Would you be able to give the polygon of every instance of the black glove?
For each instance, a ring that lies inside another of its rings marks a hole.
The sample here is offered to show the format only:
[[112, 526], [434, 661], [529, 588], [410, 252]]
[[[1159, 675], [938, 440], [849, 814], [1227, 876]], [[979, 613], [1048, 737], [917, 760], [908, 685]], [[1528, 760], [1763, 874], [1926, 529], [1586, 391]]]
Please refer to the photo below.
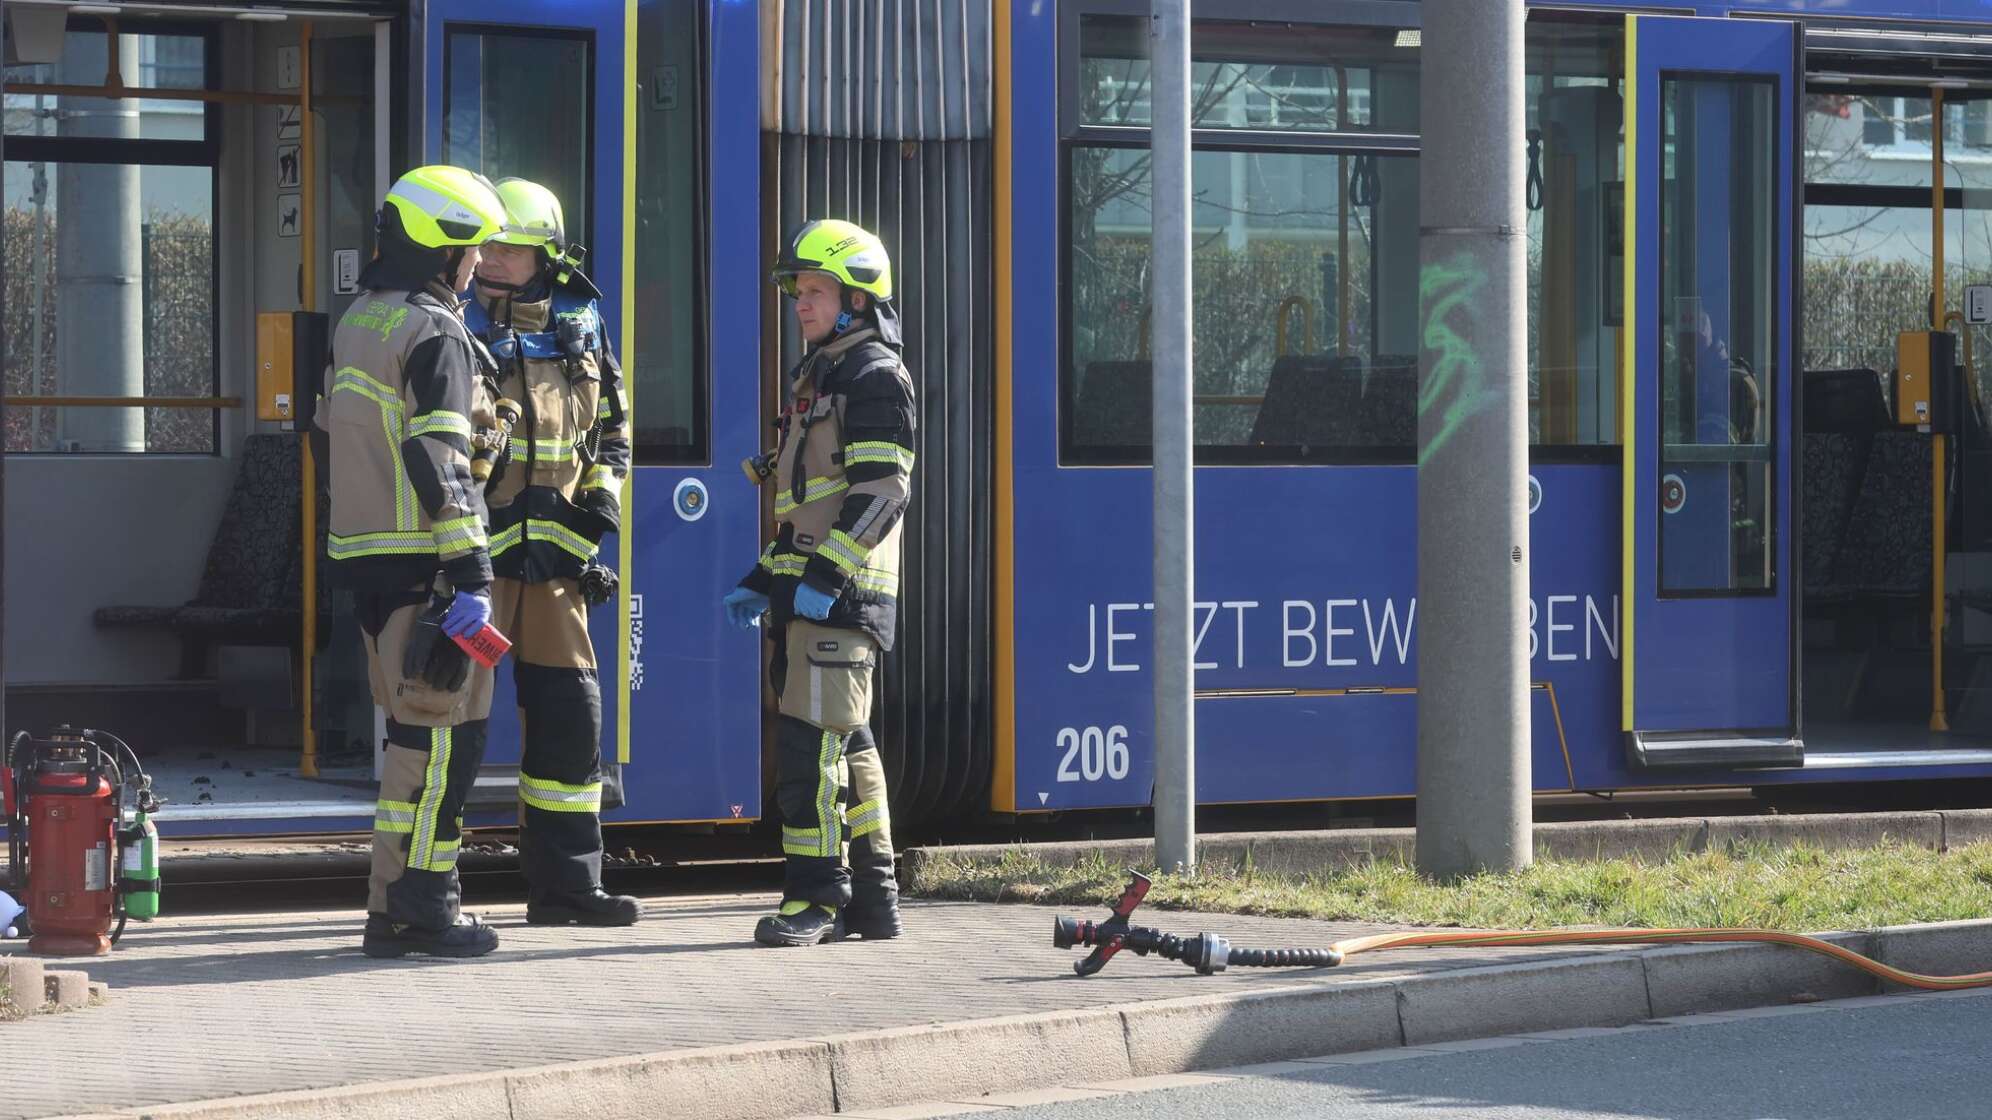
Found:
[[592, 533], [598, 543], [601, 537], [619, 531], [620, 519], [619, 500], [614, 492], [607, 489], [596, 488], [581, 491], [577, 496], [575, 506], [581, 512], [584, 531]]
[[619, 578], [614, 570], [598, 562], [592, 562], [579, 577], [579, 586], [585, 602], [590, 606], [598, 606], [609, 601], [615, 597], [619, 584]]
[[402, 674], [404, 679], [417, 680], [438, 692], [453, 693], [462, 689], [469, 676], [470, 660], [468, 653], [442, 631], [442, 621], [451, 604], [451, 598], [432, 596], [428, 608], [419, 615], [411, 629], [404, 655]]

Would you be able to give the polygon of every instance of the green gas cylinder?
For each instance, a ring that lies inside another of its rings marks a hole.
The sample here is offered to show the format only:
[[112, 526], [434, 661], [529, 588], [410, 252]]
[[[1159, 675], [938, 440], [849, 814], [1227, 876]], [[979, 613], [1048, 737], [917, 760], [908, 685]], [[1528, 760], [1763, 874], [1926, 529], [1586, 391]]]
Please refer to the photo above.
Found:
[[121, 874], [125, 891], [124, 899], [126, 913], [132, 920], [149, 921], [158, 916], [160, 908], [160, 878], [158, 864], [158, 831], [148, 814], [141, 810], [137, 812], [123, 848]]

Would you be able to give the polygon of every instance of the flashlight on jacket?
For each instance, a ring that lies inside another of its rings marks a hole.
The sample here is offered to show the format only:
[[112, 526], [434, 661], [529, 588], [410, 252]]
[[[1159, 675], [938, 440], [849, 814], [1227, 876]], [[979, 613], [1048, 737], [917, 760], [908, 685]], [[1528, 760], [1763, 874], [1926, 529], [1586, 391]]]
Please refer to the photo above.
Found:
[[499, 427], [492, 429], [482, 429], [472, 438], [473, 452], [470, 465], [473, 479], [480, 483], [488, 481], [497, 462], [508, 448], [513, 427], [521, 416], [519, 405], [508, 398], [500, 398], [493, 407]]
[[745, 459], [740, 463], [743, 472], [750, 484], [758, 486], [767, 480], [774, 472], [778, 451], [770, 450], [759, 455]]

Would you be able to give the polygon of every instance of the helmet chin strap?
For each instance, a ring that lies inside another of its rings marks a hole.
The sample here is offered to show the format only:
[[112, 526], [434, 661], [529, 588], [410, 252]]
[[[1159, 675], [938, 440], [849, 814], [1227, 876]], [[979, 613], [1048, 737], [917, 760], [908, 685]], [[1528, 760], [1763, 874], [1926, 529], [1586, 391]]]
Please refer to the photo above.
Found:
[[831, 337], [836, 338], [848, 332], [857, 321], [857, 315], [861, 313], [854, 306], [855, 290], [847, 286], [840, 286], [840, 313], [832, 328]]

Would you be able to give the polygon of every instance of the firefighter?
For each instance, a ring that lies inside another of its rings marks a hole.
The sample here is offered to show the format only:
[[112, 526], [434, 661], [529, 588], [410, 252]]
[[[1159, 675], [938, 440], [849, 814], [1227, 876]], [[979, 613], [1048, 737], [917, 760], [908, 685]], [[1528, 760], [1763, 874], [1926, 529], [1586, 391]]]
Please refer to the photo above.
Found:
[[876, 940], [901, 934], [884, 772], [868, 720], [878, 661], [894, 644], [901, 560], [900, 527], [910, 492], [915, 424], [913, 383], [902, 361], [889, 258], [877, 237], [849, 222], [826, 220], [804, 224], [773, 268], [773, 279], [791, 299], [808, 350], [789, 378], [772, 473], [777, 536], [748, 575], [723, 600], [728, 615], [744, 629], [759, 625], [765, 613], [773, 646], [771, 676], [779, 701], [776, 793], [786, 866], [783, 902], [755, 929], [755, 941], [772, 946], [812, 945], [850, 935]]
[[477, 264], [479, 245], [504, 225], [505, 211], [492, 185], [480, 175], [450, 166], [423, 166], [401, 177], [388, 192], [378, 216], [378, 253], [359, 277], [364, 290], [343, 314], [333, 335], [331, 366], [314, 422], [329, 433], [329, 574], [355, 593], [375, 702], [386, 710], [388, 740], [376, 814], [364, 952], [376, 958], [414, 953], [472, 958], [497, 948], [496, 932], [460, 910], [456, 867], [464, 804], [483, 754], [494, 676], [449, 638], [479, 631], [491, 614], [486, 508], [470, 471], [470, 440], [493, 421], [485, 379], [488, 365], [461, 320], [458, 296]]
[[642, 917], [637, 899], [609, 894], [601, 888], [601, 696], [586, 610], [614, 593], [616, 576], [596, 559], [600, 540], [620, 527], [619, 494], [630, 463], [623, 382], [599, 308], [600, 293], [577, 267], [582, 251], [567, 241], [560, 201], [546, 187], [514, 177], [496, 184], [508, 215], [506, 229], [485, 246], [465, 322], [490, 348], [500, 368], [499, 397], [518, 406], [507, 459], [494, 470], [485, 494], [491, 509], [494, 623], [510, 639], [523, 742], [519, 779], [521, 866], [529, 884], [528, 923], [628, 926]]

